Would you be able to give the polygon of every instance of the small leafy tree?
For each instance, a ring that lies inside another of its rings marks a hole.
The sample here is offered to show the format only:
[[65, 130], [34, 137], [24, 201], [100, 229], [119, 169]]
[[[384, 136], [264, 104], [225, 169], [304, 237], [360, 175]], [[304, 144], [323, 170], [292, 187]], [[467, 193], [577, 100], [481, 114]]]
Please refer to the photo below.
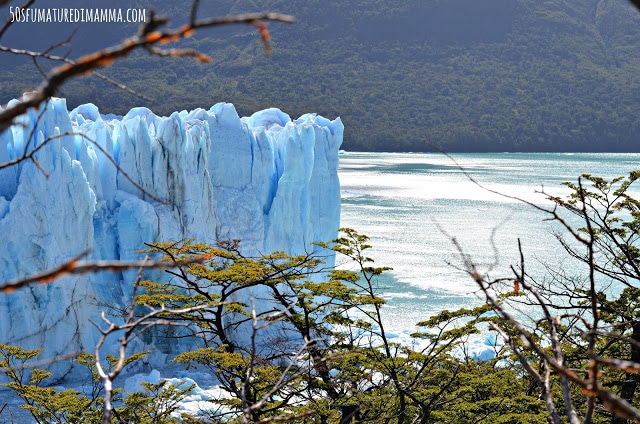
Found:
[[[101, 380], [95, 369], [95, 362], [93, 356], [89, 354], [80, 354], [73, 360], [87, 368], [91, 376], [90, 385], [84, 392], [71, 389], [59, 389], [55, 387], [46, 387], [45, 380], [52, 375], [49, 371], [33, 367], [28, 363], [38, 357], [42, 349], [27, 350], [20, 347], [0, 344], [0, 368], [4, 369], [9, 381], [3, 385], [13, 390], [24, 402], [21, 407], [28, 410], [36, 423], [57, 423], [66, 422], [89, 423], [100, 422], [102, 415], [102, 408], [104, 388], [101, 384]], [[149, 352], [144, 352], [132, 356], [126, 359], [127, 364], [138, 361]], [[118, 359], [110, 354], [107, 358], [110, 367], [114, 367]], [[116, 388], [114, 401], [121, 401], [121, 390]]]
[[[343, 398], [335, 385], [328, 365], [331, 348], [332, 326], [343, 324], [346, 319], [342, 313], [356, 304], [356, 291], [344, 283], [354, 278], [352, 273], [324, 270], [324, 262], [318, 255], [310, 254], [292, 256], [279, 252], [257, 258], [249, 258], [242, 255], [237, 242], [223, 243], [216, 247], [188, 242], [175, 244], [159, 244], [151, 246], [150, 250], [162, 252], [166, 261], [181, 261], [192, 255], [199, 255], [208, 259], [203, 263], [184, 266], [170, 272], [175, 278], [166, 283], [143, 281], [142, 285], [148, 291], [140, 297], [139, 303], [155, 305], [167, 305], [173, 308], [209, 304], [213, 307], [203, 309], [188, 317], [166, 315], [165, 318], [179, 320], [190, 319], [195, 332], [201, 339], [203, 347], [178, 355], [174, 360], [192, 366], [199, 365], [209, 370], [232, 397], [225, 406], [245, 415], [247, 420], [256, 421], [265, 416], [276, 416], [285, 412], [295, 415], [309, 414], [309, 402], [319, 391], [337, 403]], [[320, 274], [328, 271], [328, 281], [319, 281]], [[261, 305], [259, 310], [250, 301], [253, 294], [253, 301]], [[261, 337], [256, 337], [258, 331], [262, 331]]]
[[194, 386], [189, 384], [183, 387], [168, 383], [165, 379], [157, 383], [141, 382], [143, 390], [128, 395], [124, 400], [124, 406], [115, 414], [120, 422], [124, 421], [128, 422], [144, 424], [177, 424], [181, 422], [176, 416], [179, 409], [180, 403], [189, 393]]
[[[319, 255], [290, 256], [280, 252], [255, 258], [243, 257], [235, 241], [212, 247], [191, 242], [150, 245], [149, 251], [162, 253], [165, 260], [180, 263], [169, 282], [141, 282], [147, 290], [138, 301], [148, 305], [166, 305], [174, 309], [212, 304], [187, 316], [166, 314], [165, 319], [181, 321], [187, 318], [202, 341], [202, 347], [179, 354], [174, 361], [208, 369], [231, 396], [223, 402], [227, 416], [242, 416], [245, 423], [281, 419], [304, 419], [308, 422], [364, 422], [381, 419], [396, 423], [446, 421], [472, 422], [479, 417], [497, 420], [499, 416], [511, 417], [501, 422], [521, 422], [513, 419], [526, 404], [530, 413], [527, 419], [539, 418], [544, 405], [516, 385], [506, 392], [486, 390], [483, 400], [474, 398], [472, 387], [477, 384], [491, 385], [492, 376], [509, 377], [518, 382], [520, 374], [516, 366], [497, 366], [503, 355], [490, 362], [475, 361], [464, 355], [464, 344], [469, 336], [478, 332], [477, 325], [493, 319], [487, 316], [488, 306], [454, 312], [446, 311], [417, 324], [422, 330], [414, 334], [415, 346], [392, 342], [386, 333], [382, 309], [385, 303], [381, 297], [377, 277], [390, 268], [373, 266], [373, 259], [366, 255], [368, 238], [350, 229], [341, 229], [342, 235], [331, 244], [319, 244], [353, 261], [356, 270], [325, 269]], [[467, 400], [465, 415], [451, 413], [458, 404], [464, 404], [465, 395]], [[203, 263], [188, 263], [192, 254], [207, 258]], [[485, 375], [477, 375], [478, 368], [492, 371]], [[516, 394], [529, 401], [515, 403]], [[256, 310], [254, 302], [260, 302], [262, 310]], [[250, 331], [238, 331], [250, 324]], [[255, 296], [251, 304], [249, 293]]]

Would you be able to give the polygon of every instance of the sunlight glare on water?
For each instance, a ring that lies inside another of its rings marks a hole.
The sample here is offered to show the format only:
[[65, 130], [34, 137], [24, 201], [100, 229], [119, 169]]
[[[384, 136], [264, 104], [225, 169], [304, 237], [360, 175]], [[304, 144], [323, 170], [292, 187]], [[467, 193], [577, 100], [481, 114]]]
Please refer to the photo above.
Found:
[[542, 263], [552, 263], [562, 256], [562, 250], [552, 233], [552, 224], [544, 219], [549, 216], [518, 200], [496, 194], [501, 193], [543, 206], [552, 205], [540, 191], [553, 195], [564, 195], [570, 191], [560, 184], [564, 181], [576, 182], [579, 175], [587, 173], [608, 178], [625, 175], [640, 165], [640, 154], [458, 154], [450, 157], [440, 154], [380, 153], [347, 153], [341, 156], [339, 172], [342, 196], [341, 225], [368, 235], [373, 246], [370, 253], [378, 266], [390, 266], [395, 269], [381, 282], [392, 324], [398, 331], [410, 328], [417, 322], [444, 309], [454, 309], [480, 304], [473, 292], [477, 289], [472, 279], [458, 268], [462, 266], [460, 254], [453, 242], [453, 237], [482, 271], [489, 271], [492, 277], [511, 275], [509, 266], [519, 262], [518, 243], [521, 239], [529, 270], [542, 273]]

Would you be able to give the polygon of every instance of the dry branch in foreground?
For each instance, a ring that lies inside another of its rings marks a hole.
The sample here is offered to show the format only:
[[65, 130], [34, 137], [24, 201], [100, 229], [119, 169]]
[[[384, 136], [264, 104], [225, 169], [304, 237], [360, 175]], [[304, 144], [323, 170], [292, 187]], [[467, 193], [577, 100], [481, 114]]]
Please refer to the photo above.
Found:
[[[55, 95], [59, 88], [69, 79], [92, 72], [96, 69], [108, 66], [116, 60], [123, 58], [136, 49], [145, 49], [151, 54], [159, 56], [185, 56], [192, 57], [199, 61], [208, 62], [212, 59], [205, 54], [192, 49], [165, 49], [158, 46], [181, 40], [192, 36], [197, 29], [215, 27], [225, 25], [243, 23], [257, 27], [264, 43], [266, 52], [270, 52], [270, 36], [264, 21], [273, 21], [289, 23], [294, 23], [294, 18], [290, 16], [276, 13], [255, 13], [198, 20], [193, 20], [177, 29], [157, 30], [167, 24], [168, 20], [151, 13], [149, 20], [142, 26], [137, 34], [125, 40], [121, 44], [98, 51], [84, 56], [75, 61], [71, 61], [51, 70], [44, 81], [35, 91], [25, 94], [19, 102], [0, 111], [0, 132], [4, 131], [12, 125], [14, 118], [25, 113], [30, 108], [38, 108], [41, 103]], [[0, 45], [0, 50], [36, 57], [41, 53], [14, 50]]]

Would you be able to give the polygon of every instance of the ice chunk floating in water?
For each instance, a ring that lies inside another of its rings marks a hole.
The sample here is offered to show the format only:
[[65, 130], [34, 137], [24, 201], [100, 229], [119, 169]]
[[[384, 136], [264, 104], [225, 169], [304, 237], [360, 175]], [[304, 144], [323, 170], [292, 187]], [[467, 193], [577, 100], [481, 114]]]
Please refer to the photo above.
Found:
[[[149, 242], [194, 238], [208, 243], [239, 238], [246, 254], [268, 253], [278, 249], [294, 254], [312, 250], [311, 242], [336, 238], [340, 213], [340, 193], [337, 169], [343, 126], [339, 118], [332, 121], [309, 113], [293, 121], [277, 108], [261, 111], [248, 118], [240, 118], [232, 104], [218, 103], [209, 110], [178, 111], [167, 117], [158, 117], [146, 108], [134, 108], [122, 118], [102, 116], [95, 105], [85, 104], [68, 113], [65, 99], [53, 99], [37, 111], [20, 117], [14, 126], [0, 135], [0, 164], [10, 161], [48, 141], [35, 155], [38, 165], [29, 160], [0, 170], [0, 283], [53, 267], [89, 249], [91, 259], [141, 259], [136, 251]], [[119, 274], [109, 273], [65, 277], [51, 284], [28, 287], [9, 294], [0, 294], [0, 343], [19, 344], [28, 348], [45, 347], [44, 358], [76, 351], [91, 351], [99, 335], [88, 319], [98, 320], [101, 309], [121, 308], [128, 303], [136, 270]], [[170, 347], [154, 346], [165, 351]]]

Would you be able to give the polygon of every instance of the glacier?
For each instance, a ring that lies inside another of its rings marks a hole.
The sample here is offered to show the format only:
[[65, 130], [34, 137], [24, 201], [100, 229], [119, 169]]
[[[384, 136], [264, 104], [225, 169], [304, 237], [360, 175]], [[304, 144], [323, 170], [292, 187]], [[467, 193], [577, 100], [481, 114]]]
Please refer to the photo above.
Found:
[[[340, 218], [340, 190], [337, 167], [344, 126], [338, 117], [333, 121], [311, 113], [294, 120], [278, 109], [267, 109], [241, 119], [232, 104], [219, 103], [207, 110], [180, 111], [163, 118], [142, 107], [132, 109], [124, 116], [102, 115], [94, 104], [84, 104], [68, 112], [65, 99], [54, 98], [17, 119], [11, 128], [0, 135], [0, 165], [38, 148], [33, 160], [0, 169], [0, 283], [54, 267], [88, 250], [87, 259], [118, 260], [140, 260], [144, 243], [192, 238], [211, 244], [221, 240], [239, 239], [244, 254], [252, 255], [280, 250], [293, 254], [313, 251], [312, 241], [328, 241], [336, 237]], [[107, 272], [62, 277], [50, 284], [28, 286], [13, 292], [0, 294], [0, 343], [18, 344], [26, 348], [44, 348], [43, 359], [83, 351], [92, 352], [100, 334], [90, 320], [99, 321], [100, 311], [124, 308], [130, 301], [136, 269], [119, 273]], [[171, 346], [154, 346], [159, 364]], [[64, 363], [55, 363], [55, 373], [63, 377], [69, 370]]]

